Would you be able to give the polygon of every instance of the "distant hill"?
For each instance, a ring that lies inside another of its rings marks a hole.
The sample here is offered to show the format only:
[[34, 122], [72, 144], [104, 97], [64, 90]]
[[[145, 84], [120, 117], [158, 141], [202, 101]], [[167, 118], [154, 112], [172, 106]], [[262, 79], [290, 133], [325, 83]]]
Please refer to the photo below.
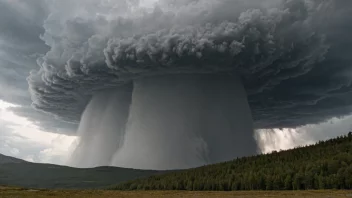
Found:
[[15, 163], [26, 163], [26, 161], [12, 157], [0, 154], [0, 164]]
[[0, 186], [15, 186], [31, 188], [67, 189], [81, 189], [100, 188], [125, 181], [153, 175], [162, 173], [157, 171], [126, 169], [128, 168], [106, 167], [102, 167], [87, 169], [81, 169], [48, 164], [42, 164], [32, 163], [6, 156], [0, 155]]
[[155, 176], [122, 183], [110, 189], [121, 190], [186, 190], [209, 191], [214, 190], [218, 191], [241, 190], [295, 190], [318, 189], [352, 189], [352, 133], [350, 132], [347, 136], [343, 136], [329, 140], [320, 142], [314, 145], [308, 146], [280, 152], [274, 152], [270, 154], [242, 158], [227, 162], [213, 165]]

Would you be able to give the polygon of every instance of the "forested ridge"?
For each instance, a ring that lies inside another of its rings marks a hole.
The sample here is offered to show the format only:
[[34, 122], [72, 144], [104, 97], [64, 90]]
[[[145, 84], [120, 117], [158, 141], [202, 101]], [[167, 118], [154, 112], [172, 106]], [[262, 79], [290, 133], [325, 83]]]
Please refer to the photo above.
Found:
[[290, 150], [237, 159], [232, 161], [191, 169], [160, 175], [152, 176], [148, 178], [125, 182], [111, 188], [119, 190], [185, 190], [208, 191], [254, 190], [296, 190], [319, 189], [352, 189], [352, 131], [348, 135], [339, 137], [325, 141], [321, 141], [313, 145], [301, 147]]

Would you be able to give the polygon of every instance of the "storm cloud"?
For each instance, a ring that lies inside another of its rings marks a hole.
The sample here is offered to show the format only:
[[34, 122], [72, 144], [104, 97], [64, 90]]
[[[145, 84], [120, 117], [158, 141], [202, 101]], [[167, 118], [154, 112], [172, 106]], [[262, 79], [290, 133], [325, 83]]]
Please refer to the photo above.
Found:
[[[112, 5], [98, 4], [100, 9], [94, 8], [95, 14], [86, 14], [98, 1], [90, 1], [78, 7], [72, 6], [70, 11], [59, 9], [46, 20], [44, 25], [46, 29], [43, 38], [52, 49], [43, 57], [38, 60], [41, 67], [40, 71], [30, 73], [29, 81], [34, 107], [57, 115], [63, 119], [78, 121], [91, 95], [98, 90], [113, 88], [144, 76], [172, 73], [240, 73], [248, 93], [249, 101], [257, 128], [292, 127], [321, 122], [334, 116], [341, 116], [350, 113], [350, 59], [348, 53], [349, 32], [348, 15], [349, 7], [345, 1], [264, 1], [260, 4], [256, 1], [193, 1], [185, 4], [154, 8], [151, 12], [129, 4], [129, 11], [115, 13], [115, 8], [121, 2], [116, 2]], [[139, 14], [131, 13], [137, 9]], [[122, 5], [128, 6], [123, 0]]]
[[20, 116], [24, 116], [30, 120], [38, 124], [39, 127], [46, 131], [61, 133], [65, 133], [73, 136], [78, 125], [64, 122], [57, 119], [53, 116], [49, 116], [45, 113], [36, 110], [31, 107], [32, 101], [28, 89], [28, 83], [25, 79], [29, 76], [31, 70], [37, 70], [40, 68], [37, 63], [37, 59], [45, 54], [50, 49], [39, 36], [45, 32], [43, 25], [44, 20], [48, 17], [49, 12], [46, 1], [40, 0], [27, 1], [19, 0], [12, 1], [6, 0], [1, 0], [0, 3], [0, 87], [0, 100], [8, 102], [16, 105], [16, 107], [12, 108], [13, 112]]
[[[238, 92], [240, 98], [246, 97], [241, 104], [247, 105], [247, 97], [251, 113], [247, 127], [254, 125], [254, 129], [294, 128], [310, 124], [318, 124], [334, 117], [344, 117], [352, 112], [351, 74], [352, 29], [351, 20], [352, 2], [341, 0], [194, 0], [185, 1], [160, 0], [147, 7], [137, 0], [127, 0], [107, 1], [101, 0], [71, 1], [39, 0], [31, 5], [20, 0], [13, 3], [3, 0], [5, 17], [16, 16], [12, 22], [0, 19], [0, 27], [5, 26], [11, 27], [2, 33], [0, 44], [2, 48], [3, 79], [12, 86], [0, 95], [1, 99], [11, 101], [13, 96], [24, 108], [13, 108], [18, 115], [29, 117], [36, 123], [44, 128], [57, 128], [56, 132], [72, 131], [81, 120], [85, 123], [96, 120], [93, 112], [102, 116], [119, 105], [107, 103], [112, 90], [122, 90], [131, 85], [130, 100], [122, 103], [131, 108], [121, 115], [109, 112], [123, 118], [122, 131], [113, 135], [115, 139], [130, 138], [128, 134], [139, 131], [147, 125], [137, 114], [146, 114], [146, 109], [136, 108], [135, 104], [150, 104], [145, 101], [139, 102], [145, 89], [140, 87], [145, 85], [149, 79], [161, 79], [176, 76], [193, 75], [195, 79], [200, 76], [238, 76], [240, 79], [233, 89], [240, 90], [244, 87], [244, 92]], [[112, 125], [106, 128], [107, 122], [114, 123], [108, 119], [99, 122], [102, 126], [95, 126], [98, 132], [81, 123], [78, 133], [89, 142], [81, 142], [80, 148], [88, 148], [76, 152], [83, 153], [109, 139]], [[209, 163], [204, 155], [209, 156], [212, 138], [203, 136], [199, 139], [192, 137], [200, 142], [195, 155], [201, 155], [203, 160], [195, 162], [192, 166]], [[209, 97], [213, 92], [207, 92], [205, 87], [213, 87], [214, 91], [227, 86], [222, 83], [231, 81], [213, 81], [213, 77], [199, 84], [195, 90], [202, 90], [198, 96]], [[114, 152], [124, 144], [103, 145], [101, 152], [109, 152], [103, 161], [119, 161], [124, 154]], [[175, 84], [170, 85], [171, 92], [161, 86], [163, 82], [155, 80], [159, 90], [163, 90], [171, 102], [172, 89], [179, 89]], [[215, 93], [223, 97], [212, 104], [202, 101], [209, 106], [207, 113], [211, 112], [211, 105], [224, 103], [227, 89]], [[192, 97], [195, 92], [185, 86], [179, 93], [185, 97]], [[215, 118], [213, 125], [222, 123], [224, 128], [232, 125]], [[151, 96], [167, 109], [171, 106], [155, 96]], [[92, 133], [102, 133], [100, 139], [91, 140]], [[49, 114], [56, 119], [55, 124], [51, 123], [52, 118], [45, 119], [44, 113]], [[189, 99], [186, 105], [173, 108], [183, 109], [194, 100]], [[15, 79], [27, 78], [28, 85]], [[106, 95], [106, 101], [98, 99], [100, 94]], [[29, 86], [30, 99], [24, 91]], [[231, 155], [210, 162], [229, 159]], [[254, 154], [254, 145], [247, 154]], [[174, 119], [181, 122], [183, 116]], [[142, 125], [136, 127], [136, 120]], [[99, 141], [90, 145], [89, 141]], [[96, 160], [87, 164], [97, 164]], [[228, 112], [228, 116], [237, 117]], [[29, 108], [30, 103], [35, 110]], [[145, 131], [153, 131], [151, 127]], [[182, 163], [180, 167], [188, 167]], [[244, 138], [245, 134], [237, 137]]]

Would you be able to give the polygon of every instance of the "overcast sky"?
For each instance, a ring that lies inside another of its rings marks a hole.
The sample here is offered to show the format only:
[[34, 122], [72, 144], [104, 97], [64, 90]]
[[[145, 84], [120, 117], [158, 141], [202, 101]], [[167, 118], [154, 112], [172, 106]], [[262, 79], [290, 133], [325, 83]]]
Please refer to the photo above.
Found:
[[[312, 143], [345, 134], [352, 130], [351, 103], [352, 84], [350, 51], [352, 46], [350, 17], [351, 1], [329, 1], [337, 3], [331, 13], [324, 11], [324, 4], [316, 7], [312, 4], [287, 3], [288, 10], [271, 9], [267, 12], [251, 11], [235, 14], [232, 1], [213, 8], [210, 0], [198, 1], [203, 3], [185, 6], [175, 18], [158, 10], [137, 21], [110, 20], [120, 14], [128, 14], [127, 6], [116, 6], [117, 1], [87, 0], [67, 1], [23, 0], [0, 0], [0, 153], [35, 162], [65, 164], [72, 148], [76, 143], [75, 131], [81, 114], [94, 91], [116, 85], [115, 65], [124, 64], [124, 59], [131, 58], [138, 67], [138, 63], [152, 61], [142, 56], [140, 61], [126, 52], [121, 53], [125, 48], [149, 54], [154, 50], [168, 48], [164, 46], [149, 47], [156, 43], [167, 43], [184, 31], [187, 35], [179, 38], [179, 45], [190, 40], [198, 41], [193, 49], [181, 49], [199, 58], [199, 63], [213, 63], [217, 66], [223, 66], [227, 64], [219, 64], [218, 53], [224, 53], [224, 63], [255, 61], [244, 64], [245, 74], [253, 72], [253, 76], [245, 76], [244, 84], [248, 89], [249, 99], [256, 126], [264, 128], [275, 128], [258, 131], [256, 136], [263, 153]], [[203, 43], [206, 39], [209, 43], [222, 43], [224, 29], [234, 35], [229, 46], [208, 46]], [[150, 72], [125, 66], [121, 79]], [[176, 66], [195, 59], [187, 57], [183, 60], [174, 54], [166, 53]], [[172, 22], [178, 23], [178, 27], [196, 22], [202, 25], [193, 28], [186, 28], [179, 31], [172, 27]], [[234, 42], [237, 37], [249, 38], [258, 43], [244, 43]], [[208, 57], [215, 59], [202, 59], [202, 53], [212, 52], [215, 47], [220, 50]], [[255, 31], [248, 31], [243, 24], [248, 24], [255, 26], [271, 28], [259, 28]], [[123, 37], [132, 33], [141, 34], [142, 39], [132, 39]], [[149, 8], [157, 0], [143, 0], [141, 4]], [[206, 31], [201, 39], [194, 37], [192, 31]], [[166, 33], [164, 37], [152, 37], [151, 31]], [[323, 21], [327, 12], [330, 18], [322, 25], [314, 21]], [[282, 43], [276, 37], [285, 38], [290, 42]], [[227, 50], [237, 54], [228, 57]], [[192, 54], [197, 46], [202, 51]], [[261, 56], [252, 56], [253, 52], [262, 53]], [[298, 11], [301, 5], [307, 13]], [[282, 28], [276, 32], [271, 32], [275, 27]], [[264, 0], [273, 4], [278, 0]], [[164, 26], [169, 32], [158, 30]], [[321, 124], [316, 124], [329, 118], [330, 120]], [[226, 17], [237, 18], [230, 22]], [[211, 25], [202, 27], [204, 21]], [[291, 36], [292, 32], [298, 33], [296, 37]], [[258, 23], [257, 18], [266, 19]], [[217, 21], [227, 19], [219, 25]], [[252, 5], [243, 3], [244, 8]], [[292, 128], [276, 129], [283, 126]], [[172, 0], [165, 0], [161, 2], [172, 2]], [[284, 64], [266, 64], [276, 62]], [[294, 127], [309, 123], [303, 127]], [[186, 1], [179, 1], [181, 6]], [[164, 57], [158, 54], [154, 57]]]

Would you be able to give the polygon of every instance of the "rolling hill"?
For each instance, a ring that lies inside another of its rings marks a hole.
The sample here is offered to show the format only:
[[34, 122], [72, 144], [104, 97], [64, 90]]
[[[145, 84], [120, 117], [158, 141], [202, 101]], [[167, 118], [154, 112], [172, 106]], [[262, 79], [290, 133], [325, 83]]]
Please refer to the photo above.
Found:
[[162, 173], [158, 171], [141, 170], [113, 167], [101, 167], [85, 169], [74, 168], [49, 164], [44, 164], [32, 163], [11, 157], [0, 155], [0, 186], [17, 186], [31, 188], [65, 189], [85, 189], [100, 188], [121, 182]]
[[15, 163], [26, 163], [26, 161], [12, 157], [0, 154], [0, 164]]

